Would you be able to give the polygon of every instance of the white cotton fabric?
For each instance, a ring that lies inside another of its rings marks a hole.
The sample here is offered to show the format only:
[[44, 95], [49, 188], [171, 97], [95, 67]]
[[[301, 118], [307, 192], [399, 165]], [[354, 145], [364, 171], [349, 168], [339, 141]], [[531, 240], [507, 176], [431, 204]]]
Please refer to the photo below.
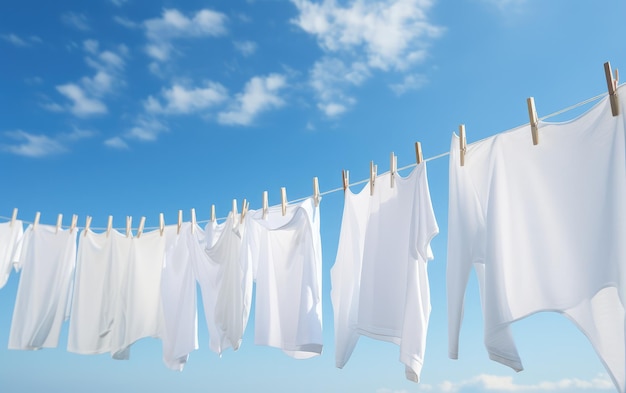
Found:
[[618, 117], [612, 117], [608, 98], [570, 123], [539, 123], [539, 145], [533, 146], [529, 125], [468, 145], [464, 168], [459, 165], [458, 138], [453, 135], [450, 158], [450, 189], [447, 282], [449, 325], [449, 356], [457, 359], [460, 326], [463, 314], [463, 300], [470, 271], [473, 265], [477, 272], [484, 312], [484, 339], [490, 358], [519, 371], [523, 368], [510, 329], [512, 322], [541, 311], [554, 311], [564, 314], [587, 336], [620, 392], [626, 392], [625, 335], [624, 326], [626, 291], [626, 173], [624, 100]]
[[335, 318], [336, 366], [342, 368], [350, 358], [360, 335], [394, 343], [400, 346], [400, 361], [404, 364], [407, 379], [418, 383], [424, 359], [427, 331], [431, 308], [427, 261], [433, 258], [430, 243], [438, 231], [430, 197], [425, 164], [420, 164], [405, 178], [395, 175], [395, 185], [391, 187], [390, 173], [379, 176], [375, 181], [374, 194], [370, 196], [370, 184], [366, 185], [357, 195], [346, 189], [343, 217], [336, 260], [331, 272], [331, 297]]
[[132, 240], [114, 230], [98, 234], [89, 230], [80, 232], [78, 242], [78, 253], [67, 349], [70, 352], [82, 354], [97, 354], [109, 352], [111, 348], [112, 329], [122, 280], [127, 266], [130, 247]]
[[30, 224], [24, 235], [24, 242], [19, 265], [22, 269], [14, 310], [9, 339], [8, 349], [34, 350], [45, 348], [57, 348], [62, 323], [68, 316], [70, 291], [76, 256], [76, 237], [77, 231], [58, 229], [54, 226], [39, 224], [34, 228]]
[[264, 220], [262, 210], [250, 211], [246, 216], [246, 229], [243, 242], [244, 246], [243, 265], [244, 269], [251, 268], [256, 284], [255, 319], [255, 344], [280, 348], [289, 356], [299, 359], [309, 358], [320, 354], [323, 346], [322, 329], [321, 270], [322, 267], [319, 208], [315, 206], [313, 199], [309, 198], [300, 203], [287, 206], [286, 216], [282, 215], [281, 206], [272, 207]]
[[196, 283], [191, 258], [189, 243], [193, 238], [191, 223], [183, 223], [179, 230], [178, 225], [166, 226], [164, 232], [166, 243], [165, 261], [161, 279], [161, 293], [164, 322], [164, 329], [162, 337], [163, 353], [163, 360], [167, 367], [173, 370], [182, 371], [188, 359], [190, 353], [198, 348], [197, 325], [197, 308]]
[[4, 287], [6, 284], [10, 275], [12, 267], [19, 262], [21, 247], [21, 241], [24, 233], [22, 220], [16, 220], [12, 223], [10, 222], [0, 223], [0, 289]]
[[121, 286], [115, 316], [111, 352], [114, 359], [128, 359], [131, 345], [138, 340], [145, 337], [162, 338], [163, 328], [163, 311], [161, 301], [161, 278], [164, 262], [166, 240], [158, 230], [142, 234], [138, 237], [132, 237], [127, 268]]

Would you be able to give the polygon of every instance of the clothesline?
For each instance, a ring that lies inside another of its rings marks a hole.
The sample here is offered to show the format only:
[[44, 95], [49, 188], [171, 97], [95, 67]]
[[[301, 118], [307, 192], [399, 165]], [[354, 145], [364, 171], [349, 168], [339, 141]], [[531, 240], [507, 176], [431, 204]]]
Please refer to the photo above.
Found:
[[[540, 121], [546, 120], [553, 117], [557, 116], [593, 102], [607, 95], [607, 93], [605, 92], [552, 113], [539, 118]], [[424, 159], [424, 162], [433, 161], [448, 156], [450, 152], [446, 152]], [[343, 186], [320, 193], [320, 196], [329, 195], [343, 190]], [[369, 182], [369, 178], [350, 183], [349, 182], [348, 187], [356, 186]], [[312, 196], [306, 196], [287, 202], [289, 204], [297, 203], [306, 200]], [[417, 163], [413, 163], [397, 169], [397, 171], [401, 171], [415, 167]], [[160, 229], [157, 225], [153, 227], [145, 227], [144, 231]], [[90, 229], [97, 230], [107, 230], [107, 227], [90, 227]], [[211, 221], [210, 219], [197, 221], [198, 224], [205, 224]], [[478, 143], [493, 136], [489, 136], [487, 137], [469, 144]], [[112, 228], [119, 231], [126, 230], [126, 227], [120, 227], [118, 228]], [[1, 216], [0, 214], [0, 219], [8, 220], [12, 217]], [[84, 229], [84, 226], [76, 226], [76, 230]], [[220, 217], [215, 220], [226, 220], [227, 217]], [[23, 223], [31, 224], [34, 222], [22, 220]], [[62, 226], [62, 228], [69, 228], [69, 226]]]

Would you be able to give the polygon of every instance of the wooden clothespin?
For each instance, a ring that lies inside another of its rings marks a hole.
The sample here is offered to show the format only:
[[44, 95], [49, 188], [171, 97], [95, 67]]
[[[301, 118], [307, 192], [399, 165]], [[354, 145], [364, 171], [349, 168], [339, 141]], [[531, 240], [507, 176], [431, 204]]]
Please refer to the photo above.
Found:
[[465, 129], [465, 125], [461, 124], [459, 127], [459, 133], [460, 155], [460, 166], [464, 166], [465, 162], [465, 156], [467, 148], [466, 141]]
[[319, 206], [320, 198], [321, 198], [319, 188], [319, 184], [318, 177], [314, 177], [313, 180], [313, 195], [314, 203], [316, 207]]
[[395, 178], [397, 170], [397, 158], [393, 152], [391, 152], [390, 157], [390, 184], [391, 188], [393, 188], [395, 184]]
[[191, 211], [191, 233], [194, 233], [195, 229], [196, 224], [197, 225], [195, 208], [192, 208]]
[[232, 211], [233, 217], [235, 220], [237, 213], [238, 215], [237, 204], [237, 200], [235, 199], [233, 199], [232, 204]]
[[113, 216], [111, 215], [108, 216], [108, 221], [107, 226], [106, 233], [107, 239], [111, 231], [113, 222]]
[[349, 187], [349, 171], [347, 170], [342, 170], [342, 181], [344, 192], [345, 193]]
[[63, 214], [59, 214], [57, 218], [56, 229], [55, 233], [59, 233], [57, 232], [61, 229], [62, 223]]
[[143, 232], [145, 223], [145, 216], [142, 216], [140, 220], [140, 223], [137, 232], [137, 238], [140, 238]]
[[372, 160], [370, 163], [370, 195], [373, 195], [374, 193], [375, 182], [377, 173], [377, 164], [376, 166]]
[[613, 116], [619, 116], [619, 104], [617, 92], [617, 88], [619, 79], [619, 74], [617, 69], [615, 69], [615, 78], [613, 74], [611, 67], [610, 62], [606, 62], [604, 65], [605, 73], [610, 100], [612, 112]]
[[12, 217], [10, 223], [11, 228], [15, 222], [17, 218], [18, 210], [19, 209], [15, 208], [13, 210]]
[[183, 214], [182, 210], [179, 210], [178, 213], [177, 230], [177, 234], [180, 234], [180, 230], [182, 225], [183, 218]]
[[263, 192], [262, 207], [263, 211], [262, 218], [265, 219], [267, 218], [268, 210], [268, 192], [266, 191]]
[[86, 216], [86, 222], [84, 232], [84, 236], [86, 237], [89, 231], [92, 220], [92, 217], [90, 216]]
[[75, 214], [73, 214], [72, 217], [70, 228], [70, 235], [76, 227], [77, 225], [78, 216]]
[[532, 135], [533, 145], [538, 145], [539, 140], [538, 131], [538, 122], [539, 122], [535, 106], [534, 98], [530, 96], [527, 100], [527, 104], [530, 123]]
[[36, 212], [35, 218], [33, 224], [33, 229], [35, 229], [39, 223], [40, 219], [40, 214], [41, 216], [40, 212]]
[[419, 164], [422, 162], [423, 162], [423, 158], [421, 144], [420, 142], [415, 142], [415, 143], [416, 163]]
[[242, 204], [242, 212], [240, 218], [240, 223], [242, 223], [244, 222], [244, 218], [248, 210], [249, 204], [245, 198], [244, 197]]
[[211, 222], [215, 222], [216, 220], [215, 207], [214, 203], [212, 206], [211, 204]]
[[132, 216], [127, 216], [126, 219], [126, 237], [132, 237], [131, 226], [132, 228]]
[[159, 226], [160, 236], [163, 236], [165, 224], [164, 221], [164, 215], [165, 214], [161, 213], [159, 215]]
[[286, 216], [287, 204], [286, 188], [281, 186], [280, 192], [281, 190], [281, 202], [282, 212], [282, 216]]

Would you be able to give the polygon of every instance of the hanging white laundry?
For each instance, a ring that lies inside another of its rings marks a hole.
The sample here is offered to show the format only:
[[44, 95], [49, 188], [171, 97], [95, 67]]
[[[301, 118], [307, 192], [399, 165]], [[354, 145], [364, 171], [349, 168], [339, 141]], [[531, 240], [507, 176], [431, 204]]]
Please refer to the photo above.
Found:
[[396, 174], [394, 187], [390, 187], [390, 173], [382, 175], [376, 179], [374, 194], [370, 197], [370, 186], [366, 185], [357, 195], [346, 189], [344, 210], [338, 250], [335, 264], [331, 270], [331, 298], [335, 315], [336, 366], [342, 368], [350, 358], [360, 335], [394, 343], [400, 346], [400, 361], [404, 364], [407, 379], [418, 383], [424, 359], [426, 338], [431, 307], [427, 265], [427, 261], [433, 258], [430, 243], [438, 231], [430, 197], [425, 164], [420, 164], [405, 179]]
[[30, 224], [24, 235], [24, 242], [19, 265], [22, 269], [11, 326], [8, 349], [36, 350], [43, 348], [53, 348], [57, 346], [62, 323], [68, 316], [71, 283], [74, 270], [76, 255], [76, 230], [72, 231], [59, 229], [54, 226], [40, 224], [34, 229]]
[[9, 222], [0, 223], [0, 288], [3, 288], [7, 282], [13, 266], [19, 262], [21, 249], [21, 243], [24, 231], [23, 228], [23, 224], [21, 220], [15, 220], [13, 223]]
[[240, 215], [230, 212], [225, 223], [219, 227], [213, 225], [207, 240], [211, 239], [212, 246], [206, 248], [206, 253], [212, 266], [211, 271], [216, 275], [213, 279], [216, 286], [214, 290], [216, 291], [215, 306], [213, 313], [214, 320], [213, 325], [215, 330], [210, 336], [211, 348], [221, 354], [225, 349], [231, 348], [235, 350], [239, 348], [247, 322], [249, 314], [252, 288], [252, 281], [246, 279], [252, 276], [243, 269], [241, 261], [242, 237], [245, 225], [240, 223]]
[[163, 351], [163, 360], [167, 367], [173, 370], [182, 371], [188, 359], [190, 353], [198, 348], [196, 283], [191, 260], [191, 254], [189, 242], [193, 237], [191, 230], [191, 223], [183, 223], [179, 232], [177, 225], [167, 226], [163, 229], [166, 242], [165, 262], [161, 279], [161, 297], [163, 306], [164, 328], [162, 337]]
[[530, 126], [524, 126], [467, 146], [464, 167], [459, 166], [458, 138], [453, 135], [450, 159], [450, 187], [447, 279], [449, 326], [449, 356], [457, 359], [460, 326], [463, 314], [463, 301], [471, 266], [476, 268], [484, 312], [484, 328], [485, 342], [490, 358], [519, 371], [523, 368], [510, 329], [510, 323], [540, 311], [554, 311], [564, 314], [587, 336], [620, 392], [626, 392], [625, 335], [624, 327], [626, 288], [626, 172], [624, 100], [618, 117], [612, 117], [609, 101], [605, 99], [579, 118], [567, 123], [539, 123], [540, 143], [533, 147]]
[[113, 326], [114, 330], [113, 334], [111, 352], [114, 359], [128, 359], [130, 346], [139, 339], [147, 337], [161, 338], [163, 333], [163, 312], [161, 298], [161, 279], [165, 255], [165, 237], [157, 230], [142, 234], [139, 238], [135, 237], [131, 239], [131, 245], [127, 269], [121, 288]]
[[255, 344], [279, 348], [292, 357], [299, 359], [309, 358], [320, 354], [323, 346], [322, 329], [321, 269], [322, 267], [319, 208], [315, 206], [313, 199], [309, 198], [300, 203], [287, 206], [286, 216], [282, 215], [281, 206], [271, 207], [263, 220], [263, 210], [249, 211], [246, 217], [246, 229], [243, 242], [244, 247], [242, 259], [244, 271], [251, 267], [256, 284], [255, 319]]
[[88, 230], [86, 236], [83, 230], [79, 236], [77, 263], [67, 350], [71, 352], [82, 354], [99, 354], [111, 351], [111, 335], [121, 285], [127, 266], [132, 239], [128, 238], [114, 230], [98, 234]]

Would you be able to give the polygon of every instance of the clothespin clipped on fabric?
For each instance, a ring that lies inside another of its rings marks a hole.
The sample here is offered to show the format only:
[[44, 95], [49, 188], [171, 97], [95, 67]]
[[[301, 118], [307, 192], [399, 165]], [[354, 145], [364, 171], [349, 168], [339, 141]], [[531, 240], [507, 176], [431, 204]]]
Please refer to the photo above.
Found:
[[460, 166], [464, 166], [465, 162], [465, 156], [467, 148], [466, 141], [465, 129], [465, 125], [461, 124], [459, 127], [459, 133], [460, 155]]
[[286, 188], [281, 186], [280, 192], [281, 190], [281, 202], [282, 212], [282, 216], [286, 216], [287, 204]]
[[72, 231], [76, 228], [77, 224], [78, 217], [75, 213], [74, 215], [73, 213], [70, 228], [70, 234], [74, 232]]
[[610, 62], [606, 62], [604, 65], [605, 73], [610, 100], [612, 112], [613, 116], [619, 116], [619, 102], [617, 93], [617, 89], [619, 77], [618, 69], [615, 69], [615, 78], [613, 74], [611, 67]]
[[538, 145], [539, 139], [538, 141], [539, 136], [538, 131], [538, 122], [539, 122], [536, 110], [534, 99], [532, 96], [527, 99], [527, 104], [529, 117], [532, 135], [533, 145]]
[[263, 192], [262, 205], [262, 218], [265, 219], [267, 218], [268, 210], [268, 192], [266, 191]]
[[90, 216], [86, 216], [86, 220], [84, 232], [84, 236], [86, 237], [89, 231], [92, 220], [92, 217]]
[[59, 233], [57, 232], [61, 229], [62, 223], [63, 214], [59, 214], [57, 218], [56, 228], [55, 233]]
[[35, 218], [33, 224], [33, 230], [38, 226], [40, 219], [40, 212], [36, 212]]
[[319, 206], [320, 198], [321, 198], [319, 188], [319, 184], [318, 177], [314, 177], [313, 180], [313, 195], [314, 203], [316, 207]]
[[377, 173], [377, 164], [376, 166], [372, 160], [370, 163], [370, 195], [372, 196], [374, 193], [375, 182]]
[[18, 210], [17, 208], [14, 208], [13, 211], [10, 223], [11, 228], [15, 222], [17, 218]]
[[191, 211], [191, 233], [194, 233], [195, 229], [196, 224], [197, 225], [195, 208], [192, 208]]
[[215, 222], [216, 220], [215, 207], [214, 203], [212, 206], [211, 204], [211, 222]]
[[240, 218], [240, 223], [241, 225], [244, 221], [245, 216], [248, 211], [249, 207], [249, 204], [245, 198], [244, 197], [242, 204], [242, 212]]
[[238, 213], [237, 206], [237, 201], [238, 200], [234, 199], [232, 201], [232, 209], [233, 219], [235, 219]]
[[415, 142], [416, 164], [417, 163], [418, 165], [423, 162], [423, 158], [421, 144], [420, 142]]
[[393, 152], [391, 152], [390, 157], [390, 184], [391, 188], [393, 188], [395, 184], [395, 178], [397, 170], [397, 158]]
[[159, 215], [159, 226], [160, 236], [163, 236], [165, 224], [164, 221], [164, 215], [165, 214], [161, 213]]
[[177, 230], [177, 234], [180, 234], [180, 230], [182, 225], [183, 218], [183, 214], [182, 210], [179, 210], [178, 213]]
[[111, 231], [113, 222], [113, 217], [114, 216], [110, 215], [108, 216], [108, 220], [106, 232], [107, 239]]
[[132, 237], [131, 226], [132, 228], [132, 216], [126, 216], [126, 237]]
[[347, 170], [342, 170], [342, 181], [344, 193], [345, 195], [345, 193], [349, 187], [349, 171]]
[[145, 216], [142, 216], [140, 220], [140, 223], [138, 228], [136, 237], [139, 238], [140, 238], [143, 232], [145, 223]]

